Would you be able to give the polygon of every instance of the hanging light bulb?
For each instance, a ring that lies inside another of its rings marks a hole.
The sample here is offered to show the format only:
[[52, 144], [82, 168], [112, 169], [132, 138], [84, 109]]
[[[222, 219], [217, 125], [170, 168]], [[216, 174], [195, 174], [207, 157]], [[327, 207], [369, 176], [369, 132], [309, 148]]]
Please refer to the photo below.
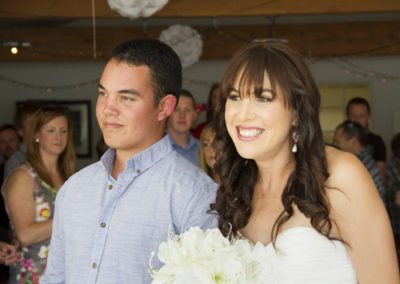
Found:
[[13, 48], [12, 46], [10, 50], [12, 54], [16, 55], [18, 52], [18, 48], [15, 46], [13, 46]]

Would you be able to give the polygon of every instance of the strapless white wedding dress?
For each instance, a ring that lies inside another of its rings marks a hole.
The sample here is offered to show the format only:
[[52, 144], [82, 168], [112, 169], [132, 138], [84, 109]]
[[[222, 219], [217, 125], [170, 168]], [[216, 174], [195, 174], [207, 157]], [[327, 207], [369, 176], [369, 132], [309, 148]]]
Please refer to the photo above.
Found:
[[275, 247], [271, 244], [265, 246], [266, 255], [265, 262], [265, 270], [266, 284], [274, 283], [291, 284], [297, 284], [338, 283], [342, 284], [357, 283], [357, 278], [349, 256], [343, 243], [339, 241], [331, 241], [311, 227], [294, 227], [286, 229], [279, 234], [275, 243]]

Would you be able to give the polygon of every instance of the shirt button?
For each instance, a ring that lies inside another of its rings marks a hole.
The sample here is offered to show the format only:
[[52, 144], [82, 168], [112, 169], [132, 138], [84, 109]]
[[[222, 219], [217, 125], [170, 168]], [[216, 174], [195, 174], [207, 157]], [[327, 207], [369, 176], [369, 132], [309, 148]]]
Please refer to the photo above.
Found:
[[92, 263], [92, 268], [95, 269], [97, 268], [97, 264], [96, 263]]
[[136, 173], [140, 174], [142, 172], [140, 171], [142, 170], [138, 169], [137, 168]]
[[103, 228], [107, 227], [106, 226], [106, 223], [104, 222], [103, 222], [99, 225]]
[[112, 190], [113, 189], [113, 185], [109, 184], [108, 187], [109, 190]]

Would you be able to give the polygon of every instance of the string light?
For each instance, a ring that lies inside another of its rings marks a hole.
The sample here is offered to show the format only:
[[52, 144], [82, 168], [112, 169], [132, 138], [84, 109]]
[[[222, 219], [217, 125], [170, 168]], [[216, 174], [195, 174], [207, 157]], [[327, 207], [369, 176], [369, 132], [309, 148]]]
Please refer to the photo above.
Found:
[[[17, 86], [17, 87], [33, 89], [34, 90], [42, 91], [47, 93], [51, 93], [61, 91], [73, 90], [77, 91], [85, 87], [98, 84], [99, 80], [98, 78], [91, 80], [77, 83], [68, 85], [57, 86], [53, 85], [42, 85], [32, 84], [17, 80], [6, 77], [0, 75], [0, 80]], [[195, 84], [210, 87], [216, 82], [214, 81], [206, 80], [202, 80], [187, 78], [183, 78], [183, 84]]]

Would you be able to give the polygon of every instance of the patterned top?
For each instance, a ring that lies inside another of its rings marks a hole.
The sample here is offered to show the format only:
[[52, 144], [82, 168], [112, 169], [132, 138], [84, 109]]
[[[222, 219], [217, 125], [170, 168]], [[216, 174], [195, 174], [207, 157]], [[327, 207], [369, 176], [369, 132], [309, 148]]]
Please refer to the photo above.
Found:
[[384, 184], [381, 177], [378, 166], [377, 166], [376, 162], [369, 153], [368, 151], [361, 151], [357, 156], [361, 161], [367, 169], [372, 177], [378, 191], [383, 201], [385, 202], [385, 189]]
[[[20, 261], [14, 265], [10, 267], [10, 275], [9, 284], [38, 284], [40, 276], [43, 274], [46, 267], [49, 243], [50, 239], [39, 242], [23, 248], [15, 237], [13, 241], [16, 245], [18, 251], [22, 257]], [[35, 185], [33, 194], [34, 194], [36, 209], [36, 214], [35, 221], [40, 222], [45, 221], [53, 217], [54, 207], [54, 195], [55, 191], [46, 183], [37, 176], [37, 174], [31, 166], [25, 163], [20, 167], [27, 171], [32, 178]]]
[[386, 178], [388, 186], [387, 189], [387, 203], [389, 215], [391, 219], [393, 230], [396, 235], [400, 235], [400, 207], [395, 204], [395, 196], [400, 193], [400, 159], [393, 155], [390, 161], [387, 165], [386, 170]]

